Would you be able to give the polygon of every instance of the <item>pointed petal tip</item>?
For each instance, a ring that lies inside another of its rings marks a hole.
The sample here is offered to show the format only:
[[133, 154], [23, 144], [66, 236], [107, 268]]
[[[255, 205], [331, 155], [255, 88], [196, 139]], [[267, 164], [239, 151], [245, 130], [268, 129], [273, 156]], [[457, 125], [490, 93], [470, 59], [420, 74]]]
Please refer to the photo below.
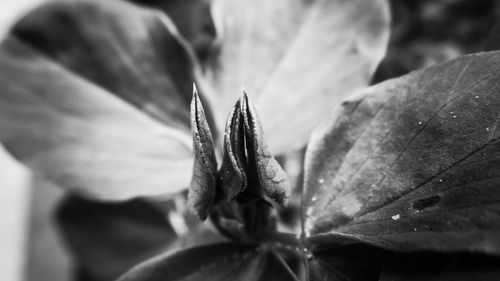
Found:
[[197, 83], [193, 82], [193, 94], [196, 94], [197, 96], [198, 92], [197, 89], [196, 84]]
[[204, 112], [199, 95], [196, 85], [193, 82], [193, 94], [191, 103], [192, 111], [197, 112], [203, 111]]
[[195, 101], [197, 102], [199, 100], [199, 96], [197, 88], [195, 82], [193, 82], [193, 91], [192, 102], [196, 102]]
[[242, 94], [242, 99], [246, 100], [248, 103], [249, 99], [248, 94], [244, 88], [243, 87], [241, 88]]
[[250, 101], [247, 93], [243, 91], [243, 95], [241, 97], [238, 101], [239, 102], [239, 106], [242, 112], [246, 112], [246, 111], [249, 106]]
[[241, 105], [244, 106], [248, 106], [248, 104], [251, 104], [251, 101], [247, 92], [244, 88], [245, 87], [241, 86], [242, 96], [240, 99], [241, 101]]

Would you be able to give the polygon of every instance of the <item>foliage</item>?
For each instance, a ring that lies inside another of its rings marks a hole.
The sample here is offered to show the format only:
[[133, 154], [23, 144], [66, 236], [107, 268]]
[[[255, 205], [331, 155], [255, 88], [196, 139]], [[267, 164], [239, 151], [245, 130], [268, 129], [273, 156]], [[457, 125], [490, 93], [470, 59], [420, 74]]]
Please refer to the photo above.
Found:
[[[73, 2], [55, 2], [42, 6], [20, 20], [0, 47], [0, 141], [16, 158], [73, 194], [60, 209], [58, 219], [68, 244], [77, 257], [81, 279], [133, 281], [176, 280], [437, 280], [489, 280], [500, 274], [499, 141], [500, 98], [498, 89], [500, 52], [494, 51], [464, 55], [367, 88], [386, 51], [389, 34], [389, 6], [385, 0], [242, 1], [226, 0], [152, 1], [85, 0]], [[307, 145], [300, 176], [288, 178], [290, 155]], [[293, 224], [282, 221], [285, 212], [300, 214]], [[110, 203], [97, 200], [121, 201], [142, 196], [134, 201]], [[225, 127], [220, 123], [229, 112]]]

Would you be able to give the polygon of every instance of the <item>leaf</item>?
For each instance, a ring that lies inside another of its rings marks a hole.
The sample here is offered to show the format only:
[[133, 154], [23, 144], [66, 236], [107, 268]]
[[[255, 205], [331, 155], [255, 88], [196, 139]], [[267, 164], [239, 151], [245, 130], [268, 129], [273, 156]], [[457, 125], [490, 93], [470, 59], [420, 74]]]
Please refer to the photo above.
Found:
[[421, 257], [410, 259], [404, 259], [405, 263], [401, 263], [397, 266], [392, 266], [383, 270], [379, 281], [417, 281], [415, 280], [444, 281], [450, 280], [457, 281], [482, 281], [495, 280], [500, 274], [500, 260], [482, 256], [462, 256], [458, 255], [453, 257], [441, 257], [441, 259], [424, 259]]
[[227, 112], [231, 106], [230, 102], [235, 99], [236, 90], [243, 85], [253, 97], [265, 126], [264, 131], [272, 151], [278, 154], [303, 146], [307, 140], [311, 131], [332, 108], [338, 105], [349, 92], [367, 85], [374, 70], [384, 55], [388, 38], [389, 22], [389, 13], [386, 1], [340, 1], [324, 0], [302, 1], [298, 0], [254, 1], [214, 0], [214, 16], [222, 37], [221, 55], [216, 61], [217, 67], [208, 75], [219, 96], [219, 112]]
[[296, 281], [300, 281], [300, 280], [285, 261], [279, 254], [272, 252], [267, 253], [267, 258], [265, 262], [265, 266], [263, 272], [257, 280], [261, 281], [270, 280]]
[[261, 273], [263, 265], [262, 256], [258, 253], [253, 245], [246, 245], [229, 243], [197, 247], [185, 250], [169, 255], [160, 256], [139, 265], [132, 269], [118, 280], [121, 281], [134, 281], [187, 280], [193, 281], [198, 280], [205, 280], [209, 276], [211, 280], [247, 280], [248, 277], [253, 275], [257, 276]]
[[193, 99], [191, 105], [191, 123], [193, 139], [193, 145], [195, 152], [195, 157], [193, 169], [193, 175], [188, 195], [188, 204], [191, 210], [202, 220], [206, 219], [209, 210], [214, 200], [216, 190], [217, 164], [215, 156], [214, 147], [212, 136], [204, 110], [195, 87], [193, 88]]
[[355, 263], [346, 262], [340, 259], [333, 259], [325, 260], [318, 258], [314, 258], [309, 261], [309, 277], [308, 281], [334, 281], [339, 280], [343, 281], [354, 280], [378, 280], [379, 273], [375, 270], [369, 270], [365, 267], [359, 266]]
[[213, 226], [205, 223], [200, 222], [197, 226], [190, 228], [188, 232], [179, 237], [167, 250], [171, 252], [193, 247], [198, 246], [207, 245], [225, 242], [229, 241], [226, 237], [222, 236]]
[[335, 258], [324, 259], [320, 257], [314, 257], [308, 261], [309, 264], [308, 281], [332, 281], [337, 280], [341, 281], [358, 280], [370, 280], [377, 281], [380, 274], [378, 270], [373, 268], [367, 267], [353, 262]]
[[187, 185], [190, 175], [189, 171], [192, 165], [190, 144], [183, 132], [164, 126], [108, 92], [89, 83], [46, 59], [33, 50], [11, 37], [5, 41], [0, 48], [0, 67], [2, 74], [0, 81], [2, 88], [0, 95], [0, 138], [7, 149], [17, 158], [34, 170], [67, 189], [89, 196], [105, 199], [119, 200], [141, 195], [166, 195], [176, 193]]
[[500, 118], [499, 76], [500, 52], [490, 52], [467, 56], [395, 79], [367, 89], [354, 98], [344, 103], [342, 109], [316, 130], [309, 144], [306, 159], [304, 205], [303, 211], [304, 231], [310, 243], [318, 245], [333, 244], [342, 239], [351, 239], [398, 251], [433, 250], [442, 252], [471, 251], [499, 255], [500, 251], [500, 192], [498, 188], [500, 173], [500, 148], [498, 124]]
[[214, 281], [252, 280], [253, 281], [276, 280], [298, 280], [277, 255], [264, 249], [258, 249], [253, 245], [229, 243], [197, 247], [189, 249], [172, 254], [157, 257], [137, 266], [121, 277], [118, 281], [154, 281], [167, 280], [171, 281], [180, 280], [186, 281], [207, 280], [207, 278]]
[[127, 2], [112, 0], [104, 1], [87, 0], [66, 2], [62, 1], [50, 3], [37, 9], [23, 18], [12, 30], [12, 36], [32, 47], [60, 65], [122, 98], [170, 126], [189, 131], [189, 108], [192, 92], [192, 83], [198, 79], [199, 66], [194, 62], [194, 56], [185, 42], [179, 38], [178, 32], [168, 17], [152, 10], [140, 8]]
[[498, 50], [500, 47], [500, 21], [497, 19], [495, 24], [492, 29], [485, 43], [484, 50], [487, 51], [491, 51]]
[[81, 273], [96, 280], [113, 280], [121, 275], [133, 266], [160, 253], [176, 240], [177, 236], [161, 210], [144, 201], [136, 200], [123, 203], [103, 203], [90, 201], [73, 196], [65, 199], [58, 209], [57, 216], [59, 225], [65, 242], [71, 249]]
[[389, 251], [359, 243], [347, 243], [340, 245], [324, 245], [312, 250], [314, 255], [308, 260], [309, 266], [309, 280], [394, 280], [477, 280], [493, 280], [497, 273], [500, 262], [500, 258], [468, 253], [449, 253], [445, 254], [433, 252], [427, 252], [405, 253]]
[[210, 11], [210, 6], [211, 0], [185, 0], [181, 1], [175, 0], [132, 0], [130, 1], [153, 7], [159, 8], [166, 12], [175, 24], [180, 32], [193, 47], [195, 49], [198, 56], [202, 61], [206, 60], [213, 47], [217, 34], [214, 21]]
[[308, 265], [308, 276], [310, 281], [349, 280], [378, 280], [380, 273], [381, 262], [385, 262], [390, 257], [384, 252], [378, 251], [359, 243], [348, 243], [327, 247], [312, 249], [312, 254], [307, 261]]
[[196, 80], [196, 67], [191, 61], [191, 56], [165, 16], [118, 1], [54, 2], [40, 8], [23, 19], [0, 47], [0, 84], [2, 88], [0, 95], [0, 140], [13, 155], [37, 172], [66, 189], [99, 199], [122, 200], [138, 196], [171, 195], [185, 189], [190, 182], [192, 163], [191, 142], [188, 135], [189, 121], [188, 107], [192, 81]]

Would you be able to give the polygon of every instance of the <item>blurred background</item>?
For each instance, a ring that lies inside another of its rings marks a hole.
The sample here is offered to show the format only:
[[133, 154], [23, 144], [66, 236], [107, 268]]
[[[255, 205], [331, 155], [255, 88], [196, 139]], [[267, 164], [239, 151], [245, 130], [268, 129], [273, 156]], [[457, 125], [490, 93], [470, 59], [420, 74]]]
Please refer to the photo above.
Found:
[[[0, 225], [2, 229], [0, 233], [0, 279], [7, 281], [34, 280], [70, 280], [69, 260], [63, 250], [60, 240], [57, 236], [51, 214], [56, 203], [62, 195], [62, 191], [39, 179], [34, 179], [28, 170], [11, 157], [4, 149], [0, 147]], [[4, 37], [13, 23], [26, 12], [43, 2], [43, 0], [0, 1], [0, 37]]]

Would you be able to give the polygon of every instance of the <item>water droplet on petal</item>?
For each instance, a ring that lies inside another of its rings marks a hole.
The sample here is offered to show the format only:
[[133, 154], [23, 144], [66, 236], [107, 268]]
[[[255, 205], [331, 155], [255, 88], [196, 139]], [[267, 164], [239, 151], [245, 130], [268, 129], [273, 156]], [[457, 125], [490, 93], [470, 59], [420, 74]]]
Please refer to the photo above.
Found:
[[397, 214], [391, 217], [393, 220], [399, 220], [400, 218], [400, 214]]

